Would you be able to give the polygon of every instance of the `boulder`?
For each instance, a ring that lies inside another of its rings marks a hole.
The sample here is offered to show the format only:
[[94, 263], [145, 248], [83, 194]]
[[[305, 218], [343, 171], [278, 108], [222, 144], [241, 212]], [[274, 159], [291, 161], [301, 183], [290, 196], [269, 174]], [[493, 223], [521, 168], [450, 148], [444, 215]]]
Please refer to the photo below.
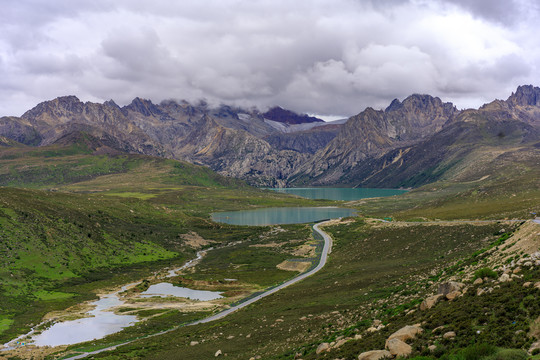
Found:
[[519, 274], [517, 273], [521, 272], [521, 267], [517, 266], [519, 267], [517, 267], [512, 271], [514, 275], [515, 274]]
[[449, 282], [440, 284], [439, 283], [438, 290], [438, 294], [441, 294], [445, 296], [449, 293], [453, 292], [454, 291], [459, 291], [465, 286], [463, 285], [465, 284], [452, 281]]
[[194, 346], [199, 344], [199, 342], [197, 341], [191, 341], [190, 344], [190, 346]]
[[330, 348], [330, 344], [325, 342], [326, 343], [322, 343], [317, 347], [316, 352], [316, 354], [320, 354], [320, 353], [328, 351]]
[[418, 326], [409, 326], [409, 325], [400, 329], [392, 334], [388, 337], [387, 342], [392, 339], [398, 339], [404, 342], [408, 340], [416, 338], [417, 334], [419, 334], [423, 332], [422, 328]]
[[530, 287], [532, 284], [532, 282], [525, 282], [524, 284], [523, 282], [523, 287]]
[[507, 282], [511, 281], [511, 277], [506, 273], [505, 273], [501, 275], [498, 280], [500, 281], [498, 282]]
[[444, 330], [445, 326], [443, 325], [441, 326], [439, 326], [433, 329], [432, 332], [434, 334], [435, 334], [443, 330]]
[[357, 334], [354, 336], [354, 340], [358, 340], [362, 339], [362, 335], [361, 334]]
[[423, 300], [423, 301], [420, 305], [420, 310], [423, 311], [429, 309], [435, 305], [440, 299], [444, 297], [444, 295], [440, 294], [432, 296], [431, 296]]
[[335, 344], [334, 346], [333, 344], [333, 348], [338, 348], [340, 347], [350, 340], [349, 338], [345, 338], [343, 339], [337, 340]]
[[456, 337], [456, 333], [454, 331], [450, 331], [443, 334], [443, 338], [446, 339], [452, 339]]
[[437, 346], [435, 345], [429, 345], [428, 348], [430, 352], [432, 352], [436, 350]]
[[485, 293], [485, 290], [481, 288], [478, 288], [477, 291], [476, 295], [479, 296]]
[[403, 357], [410, 355], [412, 352], [412, 347], [404, 342], [396, 338], [395, 338], [388, 340], [386, 343], [386, 347], [390, 353], [394, 356]]
[[482, 278], [477, 278], [473, 283], [473, 285], [479, 285], [483, 283], [483, 282]]
[[536, 282], [534, 285], [535, 288], [540, 289], [540, 282]]
[[217, 357], [221, 355], [222, 355], [222, 351], [221, 350], [217, 350], [214, 356]]
[[461, 291], [455, 291], [448, 293], [446, 296], [447, 299], [451, 301], [458, 297], [462, 295]]
[[389, 351], [385, 350], [374, 350], [370, 351], [364, 352], [360, 354], [359, 353], [358, 360], [379, 360], [379, 359], [392, 357], [392, 355]]
[[534, 350], [540, 349], [540, 341], [537, 341], [533, 343], [532, 342], [531, 346], [528, 351], [529, 354], [532, 354]]

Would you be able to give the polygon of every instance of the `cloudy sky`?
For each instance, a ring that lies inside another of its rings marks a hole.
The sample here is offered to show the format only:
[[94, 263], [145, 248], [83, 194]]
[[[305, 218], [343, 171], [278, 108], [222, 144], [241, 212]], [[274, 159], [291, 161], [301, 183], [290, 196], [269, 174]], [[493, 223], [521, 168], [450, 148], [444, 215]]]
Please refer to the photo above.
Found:
[[0, 115], [19, 115], [42, 101], [65, 95], [77, 95], [81, 100], [100, 102], [113, 98], [119, 105], [125, 105], [137, 96], [159, 102], [165, 99], [184, 99], [192, 101], [203, 98], [211, 102], [264, 107], [279, 105], [304, 113], [341, 116], [354, 115], [366, 107], [385, 108], [394, 97], [401, 99], [413, 93], [427, 93], [455, 103], [459, 108], [476, 107], [495, 98], [506, 99], [519, 84], [540, 85], [540, 20], [540, 6], [537, 0], [207, 0], [151, 0], [3, 0], [0, 27]]

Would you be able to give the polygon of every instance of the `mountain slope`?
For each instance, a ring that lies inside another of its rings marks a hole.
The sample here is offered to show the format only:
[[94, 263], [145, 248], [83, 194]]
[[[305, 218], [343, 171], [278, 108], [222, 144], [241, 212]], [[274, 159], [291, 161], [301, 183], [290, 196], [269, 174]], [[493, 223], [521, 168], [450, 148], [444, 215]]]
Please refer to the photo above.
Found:
[[[480, 177], [492, 174], [496, 168], [495, 158], [505, 153], [527, 152], [533, 160], [538, 154], [534, 145], [540, 140], [540, 127], [538, 123], [540, 107], [535, 105], [539, 88], [521, 87], [506, 101], [497, 100], [476, 110], [457, 111], [451, 104], [444, 104], [437, 99], [426, 96], [412, 96], [401, 103], [394, 101], [384, 112], [368, 109], [347, 122], [341, 132], [325, 149], [318, 152], [291, 177], [291, 183], [296, 185], [307, 184], [323, 185], [338, 184], [349, 186], [380, 187], [416, 187], [441, 179], [461, 179], [464, 171], [474, 172]], [[485, 169], [481, 176], [479, 169]]]
[[478, 154], [487, 153], [487, 145], [500, 152], [515, 146], [528, 147], [540, 140], [537, 130], [540, 126], [540, 89], [529, 85], [520, 87], [506, 100], [496, 100], [476, 110], [458, 111], [454, 105], [428, 95], [412, 95], [401, 101], [396, 99], [384, 110], [367, 109], [342, 124], [327, 124], [318, 119], [276, 107], [266, 113], [224, 105], [214, 108], [203, 102], [193, 105], [184, 101], [178, 102], [170, 100], [155, 104], [148, 100], [136, 98], [127, 106], [120, 107], [111, 100], [102, 104], [84, 103], [72, 95], [41, 103], [20, 117], [4, 117], [0, 119], [0, 135], [23, 144], [45, 146], [69, 139], [71, 134], [86, 133], [99, 140], [105, 151], [143, 154], [183, 160], [207, 166], [223, 175], [243, 179], [256, 186], [301, 186], [308, 185], [329, 186], [333, 185], [391, 187], [401, 186], [414, 187], [444, 178], [451, 178], [465, 158], [472, 159]]

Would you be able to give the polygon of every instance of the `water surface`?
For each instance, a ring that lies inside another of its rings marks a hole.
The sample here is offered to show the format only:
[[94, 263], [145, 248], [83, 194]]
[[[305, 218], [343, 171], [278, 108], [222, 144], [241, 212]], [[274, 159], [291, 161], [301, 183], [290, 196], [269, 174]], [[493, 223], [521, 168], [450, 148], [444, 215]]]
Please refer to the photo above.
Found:
[[213, 221], [236, 225], [268, 225], [285, 224], [306, 223], [355, 215], [355, 209], [331, 207], [282, 207], [278, 208], [264, 208], [260, 209], [213, 213], [212, 217]]
[[194, 300], [207, 301], [222, 298], [221, 294], [220, 292], [200, 290], [195, 290], [183, 287], [179, 287], [169, 283], [161, 283], [152, 285], [145, 291], [141, 293], [140, 297], [144, 298], [156, 296], [165, 297], [169, 296], [173, 296], [187, 298]]
[[137, 321], [137, 317], [133, 315], [119, 315], [107, 310], [115, 306], [122, 305], [123, 301], [119, 299], [116, 292], [105, 296], [99, 300], [91, 303], [97, 307], [88, 313], [91, 317], [70, 321], [60, 322], [55, 324], [40, 334], [32, 337], [32, 344], [39, 346], [51, 346], [68, 345], [102, 338], [107, 335], [115, 333], [133, 324]]
[[273, 188], [274, 191], [296, 195], [306, 198], [315, 199], [324, 199], [335, 200], [352, 201], [367, 198], [392, 196], [401, 194], [407, 192], [407, 190], [391, 189], [365, 188]]

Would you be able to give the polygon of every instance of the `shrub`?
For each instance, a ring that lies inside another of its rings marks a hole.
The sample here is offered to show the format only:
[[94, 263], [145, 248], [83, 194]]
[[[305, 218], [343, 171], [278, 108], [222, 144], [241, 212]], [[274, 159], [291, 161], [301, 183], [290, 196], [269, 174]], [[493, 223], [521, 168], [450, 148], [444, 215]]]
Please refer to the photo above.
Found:
[[497, 352], [497, 348], [495, 346], [488, 344], [484, 343], [482, 344], [475, 344], [463, 349], [461, 352], [462, 355], [465, 360], [478, 360], [488, 356], [493, 355]]
[[489, 268], [481, 268], [477, 270], [474, 275], [474, 279], [487, 277], [490, 278], [497, 278], [497, 273]]
[[488, 359], [491, 360], [525, 360], [529, 357], [525, 351], [518, 349], [500, 349], [496, 354], [489, 357]]

